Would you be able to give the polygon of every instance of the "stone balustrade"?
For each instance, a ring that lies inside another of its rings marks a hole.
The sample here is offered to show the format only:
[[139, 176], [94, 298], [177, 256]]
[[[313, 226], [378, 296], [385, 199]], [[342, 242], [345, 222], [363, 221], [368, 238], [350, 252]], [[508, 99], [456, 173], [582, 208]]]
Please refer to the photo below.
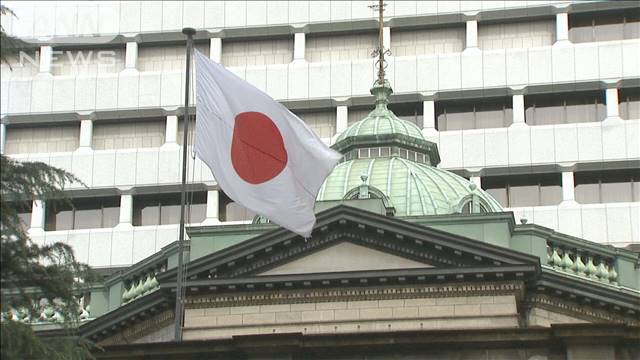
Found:
[[[0, 313], [0, 318], [3, 322], [8, 320], [31, 324], [61, 323], [65, 321], [65, 315], [68, 310], [64, 302], [57, 298], [50, 299], [42, 297], [35, 304], [31, 311], [24, 307], [16, 308], [12, 307], [8, 311]], [[75, 298], [77, 305], [77, 312], [78, 320], [82, 322], [92, 319], [90, 307], [91, 298], [89, 294], [78, 295]]]
[[618, 274], [616, 270], [616, 260], [614, 258], [573, 247], [564, 245], [560, 243], [547, 241], [547, 264], [556, 270], [595, 280], [600, 282], [614, 285], [618, 285]]
[[154, 264], [137, 274], [130, 277], [129, 279], [125, 280], [125, 289], [122, 295], [122, 304], [128, 303], [136, 299], [152, 292], [159, 288], [159, 283], [156, 277], [157, 274], [166, 270], [167, 268], [167, 258]]

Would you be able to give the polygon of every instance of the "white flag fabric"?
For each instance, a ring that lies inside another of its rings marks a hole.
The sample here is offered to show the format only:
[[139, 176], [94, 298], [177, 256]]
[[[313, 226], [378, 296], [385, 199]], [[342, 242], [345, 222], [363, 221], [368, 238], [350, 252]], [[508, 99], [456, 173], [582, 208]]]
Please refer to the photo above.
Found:
[[278, 102], [198, 51], [195, 51], [196, 69], [196, 125], [194, 147], [199, 158], [208, 165], [222, 190], [232, 199], [244, 207], [268, 218], [273, 222], [305, 237], [309, 237], [315, 223], [314, 206], [317, 193], [324, 180], [341, 158], [341, 154], [327, 147], [304, 122]]

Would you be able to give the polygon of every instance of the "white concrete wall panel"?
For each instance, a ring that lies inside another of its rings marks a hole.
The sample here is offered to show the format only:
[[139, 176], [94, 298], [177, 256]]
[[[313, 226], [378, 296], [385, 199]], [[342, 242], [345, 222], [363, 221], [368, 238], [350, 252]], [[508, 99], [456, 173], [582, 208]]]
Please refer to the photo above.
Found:
[[[594, 64], [615, 59], [616, 53], [621, 54], [623, 42], [617, 41], [607, 45], [607, 55], [613, 49], [618, 49], [603, 59], [602, 44], [592, 43], [589, 50], [582, 43], [579, 52], [586, 56], [573, 56], [575, 48], [534, 48], [526, 50], [493, 50], [489, 52], [471, 52], [412, 57], [398, 57], [390, 59], [387, 71], [397, 93], [432, 92], [494, 87], [511, 86], [543, 85], [557, 83], [591, 81], [595, 80], [608, 81], [619, 79], [622, 74], [619, 68], [616, 74], [600, 69], [598, 78], [594, 79]], [[115, 74], [80, 75], [75, 78], [74, 107], [65, 111], [81, 111], [127, 109], [153, 106], [168, 107], [181, 105], [182, 70], [158, 70], [147, 61], [163, 64], [162, 56], [145, 55], [145, 47], [140, 46], [139, 67], [155, 69], [139, 73], [126, 71]], [[301, 64], [278, 64], [261, 67], [230, 67], [231, 71], [263, 88], [276, 100], [336, 97], [367, 96], [371, 81], [359, 81], [373, 78], [375, 72], [370, 59], [313, 63], [308, 66]], [[39, 75], [32, 78], [3, 78], [3, 82], [9, 82], [5, 105], [9, 114], [53, 111], [54, 104], [52, 82], [65, 81], [67, 90], [71, 85], [71, 78], [45, 75]], [[183, 67], [183, 53], [175, 50], [176, 61], [169, 61], [161, 67]], [[600, 60], [590, 59], [590, 66], [584, 58], [596, 50]], [[56, 111], [64, 111], [59, 102], [55, 102]], [[635, 67], [635, 76], [640, 77], [640, 67]], [[206, 52], [209, 44], [202, 44], [202, 50]], [[330, 87], [330, 92], [322, 91], [325, 86]], [[640, 54], [632, 54], [640, 62]], [[500, 69], [503, 58], [506, 68]], [[625, 40], [638, 44], [640, 40]], [[65, 102], [70, 105], [72, 100], [68, 97]], [[415, 62], [415, 71], [412, 77], [411, 73]], [[308, 87], [303, 84], [309, 78]], [[301, 84], [294, 79], [303, 79]], [[261, 71], [267, 72], [263, 77]]]
[[574, 44], [575, 63], [574, 67], [575, 71], [575, 78], [586, 81], [589, 80], [594, 80], [599, 78], [599, 61], [598, 48], [591, 43]]
[[[617, 82], [623, 78], [640, 78], [640, 39], [574, 44], [567, 42], [551, 44], [555, 36], [555, 20], [532, 21], [485, 25], [479, 17], [479, 50], [463, 51], [465, 31], [463, 26], [423, 30], [392, 30], [391, 45], [393, 56], [388, 59], [387, 75], [396, 93], [437, 95], [441, 92], [510, 87], [517, 92], [521, 87], [565, 83]], [[344, 23], [354, 19], [376, 19], [377, 13], [368, 7], [372, 1], [175, 1], [79, 2], [40, 2], [37, 6], [11, 1], [4, 3], [15, 11], [19, 19], [3, 16], [2, 22], [8, 33], [24, 37], [45, 36], [112, 35], [121, 34], [131, 38], [139, 33], [179, 32], [185, 25], [218, 33], [222, 28], [290, 25], [299, 28], [310, 23]], [[1, 66], [0, 111], [4, 116], [54, 112], [61, 113], [131, 110], [142, 108], [171, 109], [182, 105], [184, 92], [184, 46], [147, 46], [141, 41], [136, 69], [124, 70], [124, 51], [118, 52], [116, 68], [103, 69], [94, 61], [78, 65], [63, 57], [53, 64], [51, 72], [38, 73], [39, 65]], [[229, 69], [280, 101], [329, 98], [340, 101], [367, 96], [376, 72], [369, 54], [378, 42], [375, 30], [364, 34], [322, 35], [306, 33], [306, 61], [293, 62], [293, 39], [243, 40], [223, 39], [222, 61], [233, 66]], [[640, 121], [609, 119], [605, 122], [538, 126], [518, 125], [507, 128], [458, 131], [428, 132], [429, 139], [438, 143], [444, 169], [466, 169], [472, 171], [493, 168], [633, 160], [640, 158]], [[16, 159], [41, 161], [74, 172], [90, 187], [118, 188], [179, 183], [180, 146], [155, 142], [125, 150], [114, 144], [113, 150], [76, 151], [78, 135], [70, 143], [59, 139], [50, 147], [46, 139], [32, 140], [29, 146], [10, 143], [23, 135], [20, 129], [7, 125], [7, 147]], [[597, 242], [620, 246], [640, 241], [640, 203], [578, 204], [565, 202], [558, 206], [515, 208], [516, 217], [526, 216], [531, 222]], [[76, 250], [79, 259], [97, 267], [129, 265], [152, 254], [177, 238], [177, 225], [134, 227], [124, 224], [115, 229], [56, 231], [33, 236], [36, 240], [69, 242]], [[385, 22], [404, 16], [461, 13], [472, 15], [477, 12], [571, 3], [566, 1], [387, 1]], [[335, 110], [307, 112], [301, 116], [322, 135], [335, 133]], [[199, 159], [189, 162], [189, 179], [215, 185], [211, 172]], [[371, 108], [348, 108], [349, 124], [367, 115]], [[209, 42], [195, 46], [209, 54]], [[72, 184], [69, 189], [81, 189], [81, 184]], [[97, 139], [100, 124], [96, 122]]]
[[69, 111], [69, 109], [75, 109], [75, 97], [69, 95], [75, 93], [76, 87], [76, 77], [55, 77], [53, 81], [52, 100], [52, 105], [51, 110], [55, 112], [60, 112]]
[[30, 106], [31, 112], [37, 113], [48, 112], [52, 108], [53, 88], [53, 79], [50, 75], [42, 74], [35, 77], [31, 84], [32, 88], [30, 94], [31, 102]]
[[126, 266], [134, 263], [133, 258], [133, 231], [134, 233], [133, 226], [125, 229], [113, 229], [110, 258], [111, 258], [111, 266]]
[[579, 237], [602, 244], [608, 244], [620, 247], [639, 242], [640, 224], [638, 220], [638, 214], [640, 214], [640, 202], [628, 203], [590, 204], [562, 204], [558, 206], [550, 206], [515, 208], [505, 209], [514, 212], [517, 222], [523, 217], [527, 218], [528, 222], [551, 228], [570, 235]]
[[163, 10], [163, 6], [162, 1], [141, 1], [140, 4], [141, 9], [140, 12], [140, 26], [141, 32], [152, 32], [157, 31], [162, 28], [162, 24], [163, 18], [162, 14]]
[[115, 169], [116, 155], [115, 151], [96, 151], [94, 154], [94, 163], [98, 166], [94, 166], [93, 171], [93, 180], [94, 178], [93, 186], [98, 187], [113, 187], [115, 183]]
[[626, 157], [631, 159], [635, 159], [640, 158], [640, 121], [625, 121], [624, 124], [626, 136], [626, 148], [627, 150]]
[[[186, 26], [210, 29], [227, 27], [262, 26], [282, 24], [305, 24], [311, 22], [347, 21], [359, 19], [374, 19], [378, 15], [369, 8], [371, 1], [346, 1], [340, 2], [324, 1], [234, 1], [151, 1], [103, 2], [41, 2], [35, 7], [15, 1], [4, 2], [19, 16], [19, 21], [6, 17], [3, 21], [9, 34], [26, 37], [51, 36], [111, 35], [121, 33], [177, 31]], [[571, 1], [540, 1], [516, 2], [490, 1], [486, 2], [468, 1], [416, 1], [388, 1], [385, 14], [386, 18], [420, 15], [448, 14], [462, 12], [494, 11], [515, 8], [547, 6], [551, 4], [565, 4]], [[534, 35], [546, 36], [545, 30], [531, 25], [526, 31], [533, 40], [538, 38]], [[45, 22], [40, 22], [40, 18], [50, 18]]]
[[599, 59], [599, 77], [602, 79], [616, 79], [622, 76], [623, 67], [622, 56], [622, 45], [620, 41], [613, 42], [595, 43], [598, 45]]

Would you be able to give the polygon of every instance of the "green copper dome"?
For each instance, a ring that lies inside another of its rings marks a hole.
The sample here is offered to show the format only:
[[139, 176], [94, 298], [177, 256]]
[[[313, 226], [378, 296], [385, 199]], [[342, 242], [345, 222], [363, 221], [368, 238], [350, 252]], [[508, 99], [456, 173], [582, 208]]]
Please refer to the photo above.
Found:
[[345, 155], [345, 161], [337, 165], [322, 185], [317, 197], [317, 201], [324, 201], [348, 199], [362, 192], [363, 185], [378, 197], [382, 197], [394, 207], [396, 216], [416, 216], [449, 214], [465, 212], [498, 212], [503, 210], [498, 202], [485, 192], [469, 181], [455, 174], [435, 167], [440, 161], [437, 145], [426, 140], [417, 126], [407, 121], [400, 119], [387, 108], [388, 98], [392, 91], [388, 81], [375, 84], [371, 91], [376, 98], [376, 108], [365, 118], [353, 124], [337, 137], [336, 142], [332, 147]]
[[415, 124], [398, 118], [394, 113], [387, 109], [387, 99], [392, 90], [387, 81], [384, 85], [375, 84], [371, 91], [372, 94], [376, 95], [376, 108], [368, 114], [368, 116], [354, 124], [341, 133], [336, 140], [336, 144], [349, 137], [360, 136], [375, 136], [393, 134], [398, 134], [423, 139], [421, 131]]
[[485, 192], [466, 179], [447, 171], [396, 156], [386, 157], [387, 158], [357, 159], [343, 162], [339, 164], [327, 178], [321, 188], [317, 197], [317, 201], [343, 199], [352, 188], [356, 188], [362, 183], [361, 176], [365, 174], [368, 176], [368, 185], [381, 191], [390, 201], [395, 208], [397, 216], [437, 215], [464, 212], [466, 204], [477, 204], [480, 212], [498, 212], [502, 210], [498, 202]]

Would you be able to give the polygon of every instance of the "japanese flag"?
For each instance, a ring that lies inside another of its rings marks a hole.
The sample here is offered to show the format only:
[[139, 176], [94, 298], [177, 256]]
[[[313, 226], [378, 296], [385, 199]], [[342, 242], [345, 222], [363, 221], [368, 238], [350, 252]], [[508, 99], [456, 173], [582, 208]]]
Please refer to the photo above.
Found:
[[305, 237], [309, 237], [315, 222], [314, 205], [317, 193], [322, 183], [342, 156], [326, 146], [303, 121], [278, 102], [199, 52], [195, 50], [196, 70], [196, 126], [194, 148], [200, 159], [208, 165], [222, 190], [232, 199], [246, 208], [264, 216], [279, 225]]

